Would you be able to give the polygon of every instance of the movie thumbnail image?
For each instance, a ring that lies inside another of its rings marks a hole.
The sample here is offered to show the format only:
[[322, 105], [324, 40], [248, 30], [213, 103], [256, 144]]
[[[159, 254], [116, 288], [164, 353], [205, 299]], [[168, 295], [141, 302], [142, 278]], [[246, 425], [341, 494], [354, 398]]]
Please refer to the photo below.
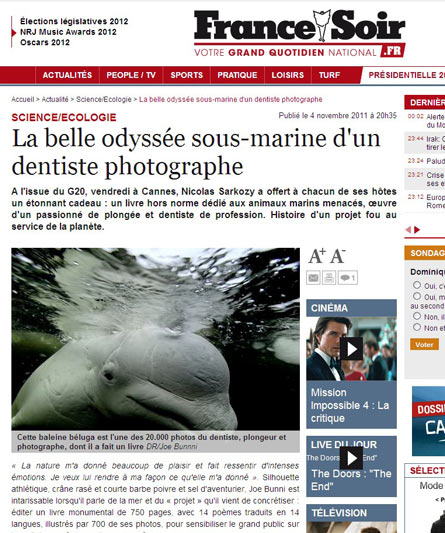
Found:
[[332, 316], [315, 318], [306, 339], [306, 360], [307, 380], [368, 381], [392, 381], [397, 380], [397, 321], [395, 317], [348, 317], [344, 316], [334, 317]]

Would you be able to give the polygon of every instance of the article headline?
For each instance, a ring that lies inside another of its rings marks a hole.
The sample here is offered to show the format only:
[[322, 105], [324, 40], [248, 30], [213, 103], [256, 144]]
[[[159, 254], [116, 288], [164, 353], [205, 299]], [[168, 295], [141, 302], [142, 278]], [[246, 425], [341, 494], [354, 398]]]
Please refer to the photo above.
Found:
[[[125, 149], [130, 154], [142, 149], [208, 149], [235, 149], [247, 147], [255, 149], [314, 148], [325, 148], [329, 146], [336, 148], [381, 148], [381, 142], [379, 133], [357, 132], [348, 127], [342, 126], [332, 135], [321, 132], [301, 132], [298, 127], [286, 132], [253, 132], [245, 134], [237, 132], [195, 132], [190, 135], [174, 131], [170, 126], [163, 132], [132, 132], [126, 127], [122, 127], [116, 132], [108, 132], [98, 135], [80, 126], [57, 132], [48, 127], [30, 132], [25, 132], [19, 128], [12, 129], [12, 147], [30, 151], [36, 147], [41, 155], [43, 149], [63, 149], [81, 148], [86, 151], [99, 147], [112, 150]], [[21, 153], [12, 164], [11, 169], [14, 176], [103, 176], [106, 181], [118, 176], [166, 176], [173, 181], [186, 176], [199, 176], [206, 180], [216, 176], [241, 176], [245, 170], [245, 162], [229, 160], [221, 153], [209, 160], [177, 160], [157, 159], [150, 157], [144, 160], [135, 160], [122, 154], [100, 163], [96, 160], [88, 160], [83, 157], [72, 158], [62, 155], [43, 160], [36, 160]]]

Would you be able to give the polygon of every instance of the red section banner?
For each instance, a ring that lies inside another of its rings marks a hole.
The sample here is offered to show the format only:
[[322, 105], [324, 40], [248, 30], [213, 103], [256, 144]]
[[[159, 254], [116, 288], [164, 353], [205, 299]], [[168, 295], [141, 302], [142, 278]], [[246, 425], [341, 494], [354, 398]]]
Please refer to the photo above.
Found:
[[445, 109], [445, 95], [405, 95], [404, 100], [404, 107], [406, 110], [411, 109], [427, 110], [430, 109]]
[[413, 402], [412, 407], [412, 418], [423, 417], [440, 416], [445, 415], [445, 401], [431, 401], [429, 402]]
[[148, 67], [141, 66], [131, 67], [73, 67], [69, 66], [63, 67], [15, 67], [0, 67], [0, 84], [27, 85], [42, 85], [51, 84], [76, 85], [83, 84], [106, 85], [111, 84], [130, 85], [134, 84], [145, 85], [154, 84], [158, 85], [183, 84], [211, 84], [215, 85], [228, 84], [236, 85], [241, 84], [259, 85], [282, 84], [361, 84], [363, 67], [239, 67], [194, 67], [170, 66]]

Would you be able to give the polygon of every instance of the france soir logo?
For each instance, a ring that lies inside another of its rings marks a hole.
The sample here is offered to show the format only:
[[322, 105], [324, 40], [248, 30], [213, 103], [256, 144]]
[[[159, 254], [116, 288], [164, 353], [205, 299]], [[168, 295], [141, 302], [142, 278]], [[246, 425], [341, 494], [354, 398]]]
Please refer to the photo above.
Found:
[[406, 27], [406, 21], [391, 20], [387, 12], [381, 10], [371, 19], [361, 19], [357, 17], [355, 10], [327, 10], [313, 11], [313, 19], [296, 20], [291, 18], [279, 21], [273, 20], [228, 20], [221, 17], [219, 10], [196, 10], [194, 14], [196, 22], [194, 38], [201, 40], [286, 40], [284, 41], [299, 40], [307, 41], [318, 38], [319, 42], [333, 41], [364, 40], [400, 40], [402, 36], [402, 29]]

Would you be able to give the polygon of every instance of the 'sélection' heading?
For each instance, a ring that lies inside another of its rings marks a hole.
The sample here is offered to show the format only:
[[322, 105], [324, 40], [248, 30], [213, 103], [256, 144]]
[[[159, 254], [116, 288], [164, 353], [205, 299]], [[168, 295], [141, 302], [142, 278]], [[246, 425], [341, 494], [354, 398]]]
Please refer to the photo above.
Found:
[[366, 40], [373, 39], [401, 39], [401, 29], [406, 26], [406, 21], [387, 20], [388, 14], [384, 11], [377, 12], [377, 21], [363, 20], [358, 22], [354, 21], [355, 14], [354, 10], [337, 10], [331, 14], [331, 10], [323, 12], [313, 12], [315, 23], [309, 20], [285, 20], [278, 22], [271, 20], [262, 21], [242, 20], [220, 20], [219, 10], [205, 11], [195, 11], [196, 25], [195, 39], [211, 39], [224, 40], [228, 38], [237, 40], [250, 39], [266, 39], [270, 40], [279, 39], [290, 40], [294, 39], [309, 40], [317, 36], [317, 26], [320, 33], [320, 41], [324, 41], [325, 30], [328, 24], [332, 23], [330, 39], [335, 40], [348, 40], [355, 38]]

